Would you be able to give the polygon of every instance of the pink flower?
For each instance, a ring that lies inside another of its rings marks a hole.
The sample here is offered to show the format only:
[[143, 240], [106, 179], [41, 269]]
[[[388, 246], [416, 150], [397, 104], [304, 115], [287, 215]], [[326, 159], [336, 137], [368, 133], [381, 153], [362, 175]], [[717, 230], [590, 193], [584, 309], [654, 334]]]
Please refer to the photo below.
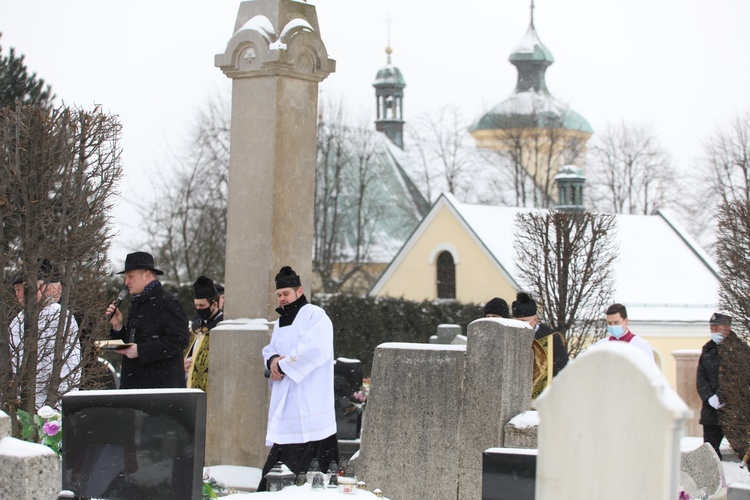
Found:
[[353, 396], [355, 399], [361, 402], [364, 402], [366, 399], [366, 394], [365, 396], [361, 390], [354, 393]]
[[43, 432], [49, 436], [53, 436], [57, 434], [61, 429], [61, 425], [59, 421], [48, 421], [43, 426]]

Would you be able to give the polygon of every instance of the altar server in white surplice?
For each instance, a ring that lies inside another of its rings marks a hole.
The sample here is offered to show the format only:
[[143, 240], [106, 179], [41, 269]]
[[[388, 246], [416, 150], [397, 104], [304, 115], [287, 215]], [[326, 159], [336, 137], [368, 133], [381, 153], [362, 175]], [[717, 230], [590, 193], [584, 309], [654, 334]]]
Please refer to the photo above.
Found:
[[266, 444], [272, 447], [262, 473], [262, 478], [257, 491], [266, 491], [265, 476], [277, 461], [281, 461], [296, 474], [307, 471], [313, 458], [317, 459], [320, 468], [324, 472], [339, 459], [334, 408], [333, 341], [333, 325], [324, 310], [319, 307], [308, 303], [302, 288], [300, 278], [291, 267], [284, 266], [275, 277], [277, 299], [280, 307], [275, 310], [281, 315], [275, 324], [270, 344], [263, 349], [263, 357], [270, 375], [271, 393], [266, 440]]

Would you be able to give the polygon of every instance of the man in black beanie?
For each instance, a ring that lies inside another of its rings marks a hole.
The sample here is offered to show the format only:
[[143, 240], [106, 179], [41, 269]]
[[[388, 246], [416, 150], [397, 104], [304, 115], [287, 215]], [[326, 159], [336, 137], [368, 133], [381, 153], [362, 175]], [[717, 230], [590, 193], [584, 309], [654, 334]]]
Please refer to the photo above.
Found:
[[271, 397], [266, 438], [266, 445], [272, 447], [262, 471], [262, 479], [256, 491], [266, 491], [265, 476], [277, 461], [281, 461], [295, 474], [308, 471], [312, 459], [317, 458], [321, 471], [325, 472], [331, 464], [339, 460], [334, 408], [333, 353], [333, 327], [331, 321], [323, 309], [308, 303], [303, 291], [300, 278], [290, 266], [281, 267], [275, 279], [277, 299], [280, 307], [275, 310], [281, 315], [275, 324], [270, 344], [263, 349], [263, 357], [270, 373], [271, 385]]
[[485, 317], [497, 317], [506, 318], [506, 319], [510, 317], [509, 310], [507, 303], [503, 298], [495, 297], [486, 303], [484, 307], [484, 313]]
[[209, 277], [201, 276], [194, 283], [194, 302], [196, 314], [191, 323], [191, 332], [184, 363], [187, 376], [187, 387], [200, 389], [207, 393], [207, 385], [209, 350], [209, 333], [217, 324], [223, 320], [223, 313], [220, 308], [220, 298], [219, 293], [213, 281]]
[[[535, 341], [539, 344], [535, 350], [535, 365], [547, 365], [546, 360], [537, 360], [537, 352], [541, 353], [539, 346], [543, 349], [545, 355], [551, 351], [553, 360], [552, 369], [552, 377], [556, 376], [566, 365], [568, 361], [568, 354], [564, 339], [561, 334], [555, 332], [547, 325], [539, 322], [537, 314], [537, 305], [533, 298], [526, 292], [518, 292], [516, 300], [512, 304], [512, 313], [514, 318], [528, 323], [535, 330]], [[534, 382], [532, 396], [536, 397], [547, 386], [551, 383], [546, 373], [541, 373]]]

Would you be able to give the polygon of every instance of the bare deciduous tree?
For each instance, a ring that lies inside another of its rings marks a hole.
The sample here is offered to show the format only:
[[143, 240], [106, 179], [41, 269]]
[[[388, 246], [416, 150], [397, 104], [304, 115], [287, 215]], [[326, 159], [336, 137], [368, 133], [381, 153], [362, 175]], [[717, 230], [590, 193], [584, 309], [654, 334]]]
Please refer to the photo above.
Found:
[[177, 155], [174, 162], [175, 167], [172, 176], [160, 176], [161, 184], [157, 186], [157, 196], [155, 200], [145, 205], [141, 213], [146, 225], [149, 245], [165, 273], [165, 280], [177, 283], [191, 282], [203, 273], [219, 283], [224, 279], [226, 243], [226, 216], [229, 163], [229, 113], [223, 100], [216, 98], [199, 114], [194, 131], [187, 147]]
[[474, 193], [477, 187], [475, 183], [477, 171], [477, 152], [467, 131], [467, 127], [458, 109], [444, 106], [435, 115], [423, 115], [416, 118], [408, 129], [410, 137], [408, 142], [411, 171], [420, 187], [423, 195], [428, 200], [433, 200], [442, 192], [449, 192], [465, 202]]
[[335, 118], [331, 124], [321, 123], [318, 128], [318, 135], [314, 221], [313, 269], [321, 279], [322, 291], [328, 293], [340, 292], [345, 285], [358, 277], [369, 283], [375, 278], [367, 275], [366, 264], [369, 260], [374, 237], [373, 229], [382, 214], [381, 200], [374, 199], [370, 189], [378, 174], [379, 165], [373, 131], [364, 128], [347, 126], [343, 108], [339, 106], [331, 113]]
[[630, 126], [623, 123], [617, 125], [611, 125], [601, 134], [596, 137], [596, 142], [589, 155], [588, 167], [591, 203], [599, 210], [614, 213], [649, 215], [669, 204], [674, 193], [675, 176], [669, 157], [659, 144], [654, 133], [650, 128], [639, 126]]
[[[97, 358], [93, 355], [93, 339], [104, 332], [106, 322], [102, 314], [109, 299], [105, 293], [107, 270], [106, 253], [110, 238], [109, 215], [115, 190], [121, 174], [119, 140], [121, 128], [116, 119], [96, 109], [90, 112], [65, 108], [51, 109], [45, 105], [18, 105], [0, 110], [0, 243], [5, 253], [0, 278], [5, 284], [9, 273], [20, 269], [25, 283], [25, 304], [22, 308], [7, 288], [0, 298], [0, 316], [4, 322], [0, 332], [0, 383], [3, 408], [13, 415], [17, 407], [34, 413], [36, 376], [42, 362], [49, 366], [49, 377], [45, 385], [46, 405], [59, 405], [61, 387], [68, 383], [63, 368], [71, 357], [72, 348], [80, 343], [82, 364]], [[48, 326], [42, 311], [52, 298], [59, 299], [60, 308], [52, 349], [45, 343], [43, 354], [41, 334]], [[11, 347], [11, 333], [7, 325], [18, 311], [22, 313], [21, 348], [23, 355], [19, 366], [13, 368]], [[50, 288], [52, 277], [46, 277], [40, 285], [51, 297], [36, 300], [41, 261], [49, 259], [58, 270], [62, 288]], [[72, 327], [74, 316], [81, 329]]]
[[601, 332], [602, 314], [614, 291], [612, 267], [618, 251], [615, 237], [616, 223], [614, 215], [583, 212], [545, 211], [534, 211], [517, 214], [515, 225], [517, 262], [520, 278], [531, 294], [541, 300], [544, 318], [554, 331], [560, 332], [566, 340], [569, 356], [577, 356], [597, 335], [597, 329]]

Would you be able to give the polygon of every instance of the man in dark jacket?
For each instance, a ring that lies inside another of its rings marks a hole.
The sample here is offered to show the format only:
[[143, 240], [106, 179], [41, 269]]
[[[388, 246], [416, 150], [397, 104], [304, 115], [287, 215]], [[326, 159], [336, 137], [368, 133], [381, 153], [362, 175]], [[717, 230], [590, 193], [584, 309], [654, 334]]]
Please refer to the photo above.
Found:
[[714, 313], [711, 317], [709, 322], [711, 334], [711, 339], [703, 347], [698, 364], [696, 382], [697, 390], [702, 401], [701, 417], [699, 423], [703, 426], [704, 442], [708, 442], [715, 450], [721, 460], [720, 444], [724, 436], [724, 432], [721, 426], [719, 411], [723, 408], [719, 383], [720, 365], [720, 355], [719, 346], [730, 337], [737, 337], [731, 330], [731, 323], [732, 319], [729, 315], [721, 313]]
[[188, 344], [189, 333], [187, 316], [177, 300], [163, 289], [156, 276], [164, 273], [154, 267], [153, 257], [145, 252], [136, 252], [127, 255], [124, 270], [118, 274], [125, 274], [125, 284], [132, 296], [128, 320], [124, 323], [122, 314], [113, 302], [107, 309], [107, 315], [112, 326], [110, 335], [112, 339], [120, 339], [132, 345], [117, 351], [123, 356], [120, 387], [124, 389], [149, 388], [186, 388], [183, 353]]

